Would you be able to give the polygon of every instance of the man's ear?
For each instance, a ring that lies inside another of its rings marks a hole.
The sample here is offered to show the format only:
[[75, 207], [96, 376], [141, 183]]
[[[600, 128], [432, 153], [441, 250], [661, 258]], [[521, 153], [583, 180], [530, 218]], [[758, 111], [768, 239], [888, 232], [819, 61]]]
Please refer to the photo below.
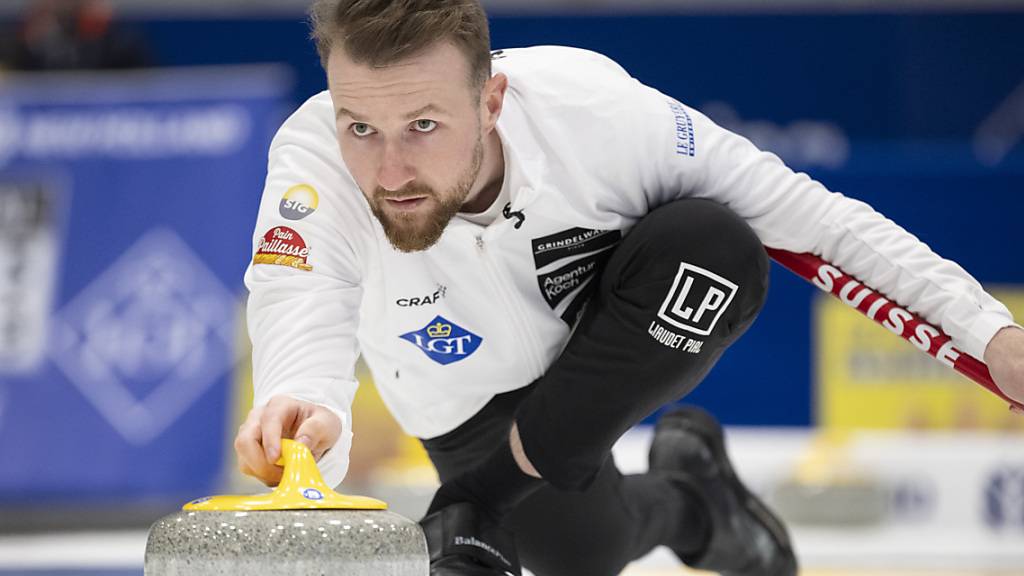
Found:
[[500, 116], [503, 106], [504, 98], [508, 85], [508, 79], [506, 75], [499, 73], [493, 76], [486, 81], [482, 91], [481, 100], [482, 127], [485, 133], [489, 133], [494, 127]]

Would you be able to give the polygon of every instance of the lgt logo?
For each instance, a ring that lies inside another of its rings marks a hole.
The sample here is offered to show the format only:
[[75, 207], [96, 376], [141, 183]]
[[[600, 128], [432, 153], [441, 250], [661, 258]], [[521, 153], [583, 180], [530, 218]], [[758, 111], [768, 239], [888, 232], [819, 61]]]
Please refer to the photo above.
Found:
[[482, 338], [437, 315], [427, 326], [420, 330], [404, 334], [399, 337], [412, 343], [422, 350], [428, 357], [439, 364], [446, 365], [463, 359], [473, 354], [482, 342]]

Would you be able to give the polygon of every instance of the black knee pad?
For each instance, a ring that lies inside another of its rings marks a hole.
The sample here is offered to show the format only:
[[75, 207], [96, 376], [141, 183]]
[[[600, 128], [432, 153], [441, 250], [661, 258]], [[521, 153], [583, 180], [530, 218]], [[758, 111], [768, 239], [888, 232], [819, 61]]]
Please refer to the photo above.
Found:
[[[763, 305], [767, 294], [769, 261], [763, 245], [748, 224], [725, 206], [706, 199], [683, 199], [666, 204], [652, 211], [631, 230], [611, 258], [602, 279], [601, 289], [604, 294], [630, 299], [636, 306], [655, 314], [666, 328], [701, 335], [731, 332], [731, 328], [752, 321]], [[724, 319], [727, 330], [717, 329]]]

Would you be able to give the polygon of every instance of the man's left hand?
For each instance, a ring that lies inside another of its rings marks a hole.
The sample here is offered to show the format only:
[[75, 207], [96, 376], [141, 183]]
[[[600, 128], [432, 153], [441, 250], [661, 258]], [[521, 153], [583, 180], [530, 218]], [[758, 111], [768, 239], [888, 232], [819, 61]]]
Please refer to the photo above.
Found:
[[[1006, 395], [1020, 403], [1024, 403], [1024, 330], [1014, 326], [1008, 326], [998, 331], [987, 346], [984, 355], [984, 359], [996, 384]], [[1011, 406], [1011, 409], [1019, 414], [1024, 414], [1020, 409]]]

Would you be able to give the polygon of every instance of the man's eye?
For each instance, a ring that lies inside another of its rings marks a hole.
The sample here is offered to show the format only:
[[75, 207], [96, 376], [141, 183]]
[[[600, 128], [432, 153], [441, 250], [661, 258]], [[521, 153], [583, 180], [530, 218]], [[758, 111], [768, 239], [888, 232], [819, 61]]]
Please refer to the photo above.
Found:
[[369, 135], [373, 133], [373, 129], [367, 124], [363, 123], [355, 123], [351, 125], [350, 129], [354, 135], [359, 136], [365, 136]]
[[418, 120], [414, 123], [414, 129], [419, 132], [427, 133], [431, 132], [436, 129], [437, 125], [437, 121], [422, 119]]

